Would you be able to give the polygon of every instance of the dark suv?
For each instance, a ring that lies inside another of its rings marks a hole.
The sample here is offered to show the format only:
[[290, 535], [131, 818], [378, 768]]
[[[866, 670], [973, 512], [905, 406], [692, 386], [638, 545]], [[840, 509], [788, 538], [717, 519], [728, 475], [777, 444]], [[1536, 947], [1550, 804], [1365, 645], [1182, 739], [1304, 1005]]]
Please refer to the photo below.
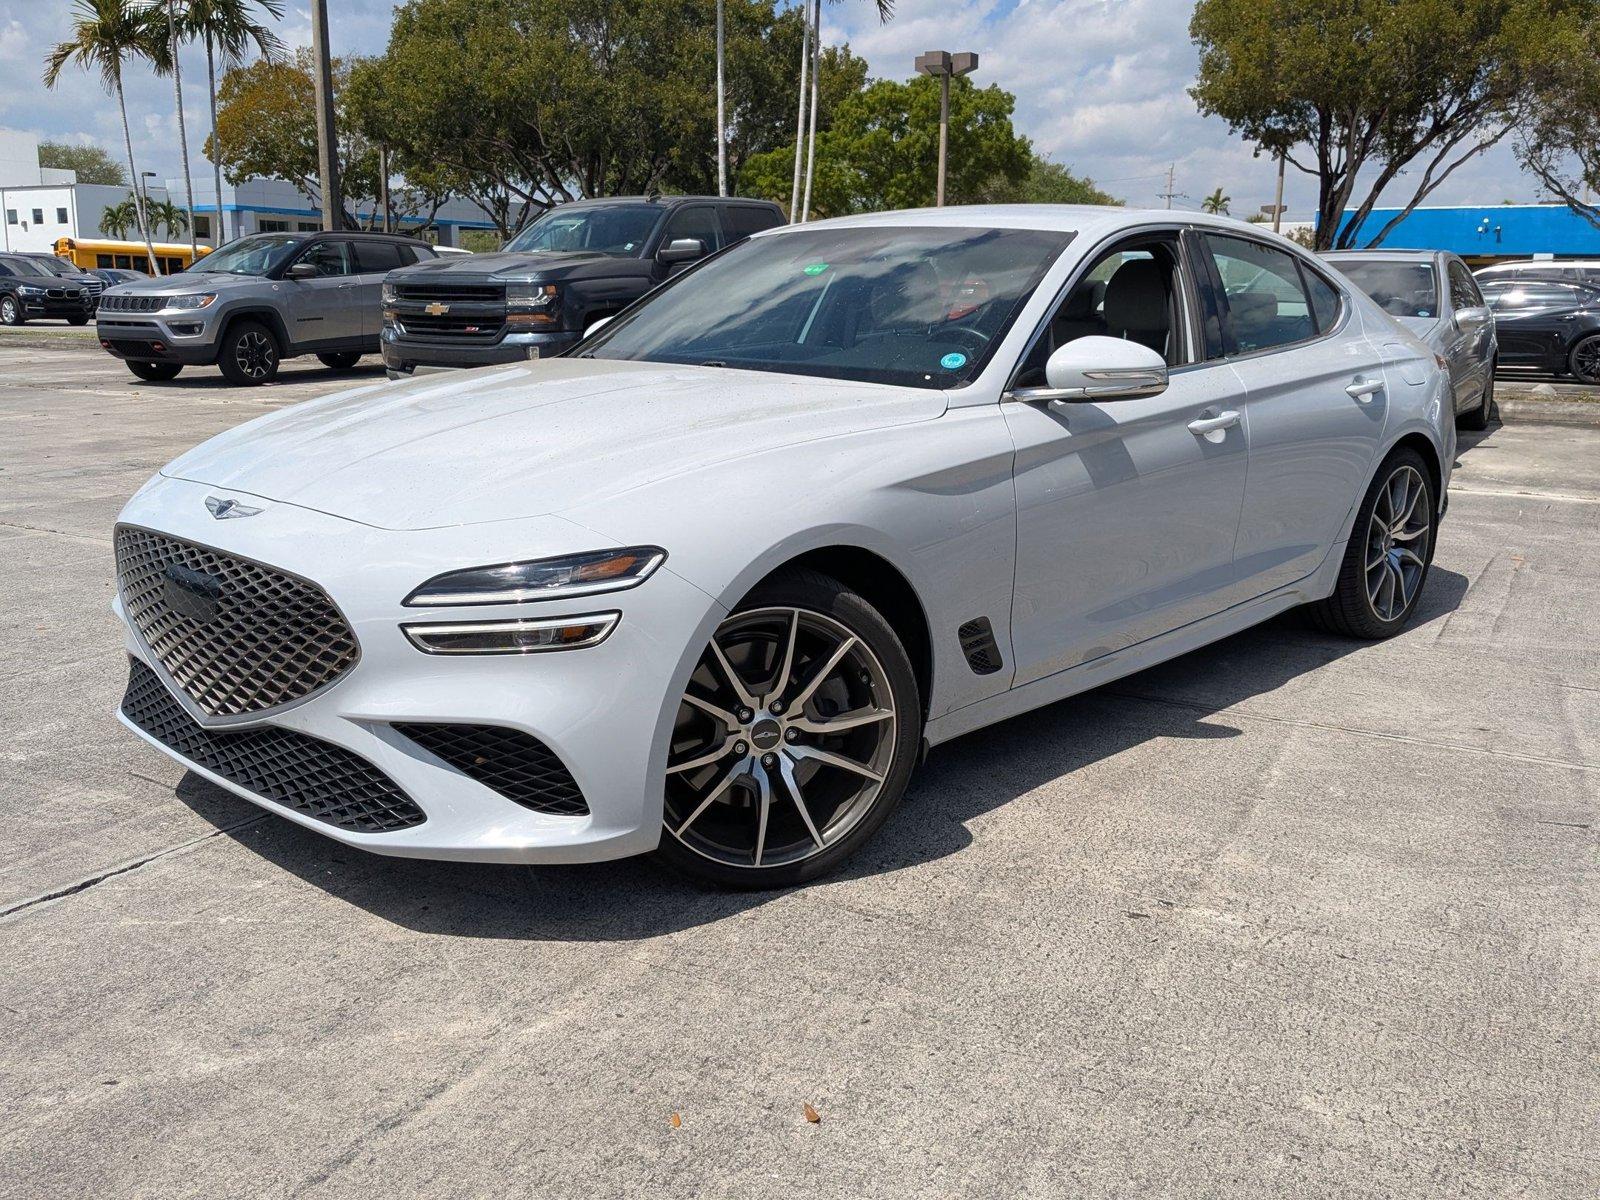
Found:
[[97, 321], [101, 345], [144, 380], [175, 378], [185, 364], [214, 364], [234, 384], [262, 384], [274, 378], [282, 359], [310, 353], [331, 368], [343, 370], [379, 348], [380, 294], [384, 278], [391, 270], [434, 258], [434, 249], [424, 242], [387, 234], [348, 232], [277, 232], [255, 234], [233, 241], [179, 273], [111, 287], [101, 297]]
[[392, 378], [426, 367], [467, 367], [558, 355], [577, 342], [596, 321], [615, 314], [682, 268], [751, 234], [785, 223], [778, 205], [765, 201], [692, 196], [619, 198], [575, 202], [552, 208], [523, 229], [498, 253], [446, 258], [392, 274], [384, 285], [382, 347], [386, 368]]
[[85, 325], [95, 312], [95, 296], [80, 283], [59, 277], [44, 264], [26, 255], [0, 255], [0, 325], [20, 325], [30, 319], [63, 319], [74, 325]]

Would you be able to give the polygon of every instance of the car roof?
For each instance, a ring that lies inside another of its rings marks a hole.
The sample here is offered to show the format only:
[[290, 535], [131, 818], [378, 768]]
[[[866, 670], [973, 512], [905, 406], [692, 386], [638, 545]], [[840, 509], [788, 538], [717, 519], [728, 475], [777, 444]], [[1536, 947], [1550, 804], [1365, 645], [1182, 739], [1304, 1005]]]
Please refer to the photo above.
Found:
[[1322, 252], [1322, 257], [1330, 260], [1411, 262], [1422, 261], [1432, 262], [1443, 257], [1451, 257], [1449, 252], [1434, 250], [1407, 250], [1361, 249], [1359, 250], [1339, 250]]
[[[866, 228], [881, 226], [941, 228], [1006, 228], [1071, 232], [1088, 237], [1152, 225], [1176, 225], [1256, 237], [1304, 254], [1303, 249], [1260, 225], [1190, 210], [1140, 209], [1103, 205], [1016, 204], [951, 206], [867, 213], [807, 223], [803, 228]], [[800, 226], [789, 225], [753, 233], [753, 237], [789, 236]]]
[[620, 204], [649, 204], [668, 207], [691, 203], [704, 203], [724, 205], [750, 205], [772, 208], [778, 207], [774, 201], [748, 197], [726, 197], [706, 195], [663, 195], [655, 196], [637, 195], [629, 196], [586, 198], [566, 202], [553, 206], [553, 209], [562, 209]]

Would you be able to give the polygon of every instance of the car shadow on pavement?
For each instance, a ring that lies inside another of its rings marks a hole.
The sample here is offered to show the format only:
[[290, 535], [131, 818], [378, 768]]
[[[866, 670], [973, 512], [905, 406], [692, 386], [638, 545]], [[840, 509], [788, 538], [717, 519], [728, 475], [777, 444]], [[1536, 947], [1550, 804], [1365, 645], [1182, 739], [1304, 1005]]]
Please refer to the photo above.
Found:
[[[972, 842], [969, 822], [1051, 781], [1157, 738], [1223, 740], [1241, 736], [1241, 730], [1214, 717], [1221, 712], [1371, 645], [1322, 633], [1298, 613], [1288, 613], [1265, 624], [1140, 673], [951, 742], [932, 751], [896, 815], [833, 879], [881, 875], [956, 854]], [[178, 784], [177, 796], [199, 815], [244, 847], [328, 894], [402, 927], [424, 934], [555, 941], [629, 941], [667, 935], [721, 920], [778, 898], [783, 892], [718, 892], [685, 881], [647, 857], [558, 868], [434, 862], [385, 857], [351, 849], [271, 814], [252, 822], [255, 807], [191, 773]], [[1466, 576], [1434, 567], [1412, 629], [1454, 612], [1468, 588]]]
[[[277, 376], [269, 382], [237, 390], [244, 394], [258, 392], [269, 393], [276, 387], [287, 384], [316, 382], [320, 380], [349, 380], [351, 384], [385, 379], [385, 369], [381, 361], [361, 363], [349, 368], [337, 369], [326, 367], [312, 360], [301, 362], [290, 360], [282, 365]], [[220, 372], [211, 367], [202, 367], [197, 371], [192, 368], [169, 380], [140, 380], [131, 376], [128, 381], [133, 388], [143, 390], [214, 390], [225, 384]]]

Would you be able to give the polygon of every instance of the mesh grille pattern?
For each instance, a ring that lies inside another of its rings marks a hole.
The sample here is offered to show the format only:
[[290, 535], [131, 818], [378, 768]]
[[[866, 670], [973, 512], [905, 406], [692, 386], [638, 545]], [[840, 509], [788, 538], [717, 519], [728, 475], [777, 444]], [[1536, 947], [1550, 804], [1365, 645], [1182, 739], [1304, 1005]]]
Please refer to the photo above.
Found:
[[192, 721], [151, 668], [134, 659], [121, 711], [137, 726], [187, 760], [232, 781], [255, 794], [341, 829], [363, 833], [382, 833], [421, 825], [427, 817], [395, 784], [364, 759], [340, 747], [291, 730], [269, 727], [232, 731], [210, 731]]
[[[313, 584], [231, 555], [164, 535], [126, 526], [117, 528], [116, 553], [119, 582], [126, 613], [163, 666], [206, 714], [219, 717], [259, 712], [303, 697], [337, 680], [360, 657], [356, 637], [325, 594]], [[210, 598], [185, 594], [178, 579], [214, 592]]]
[[1002, 668], [1003, 662], [988, 618], [980, 617], [963, 624], [957, 631], [965, 657], [974, 673], [984, 675], [995, 673]]
[[490, 725], [445, 724], [398, 724], [393, 727], [454, 768], [513, 801], [537, 812], [555, 815], [584, 815], [590, 810], [576, 782], [561, 761], [543, 742], [523, 732]]

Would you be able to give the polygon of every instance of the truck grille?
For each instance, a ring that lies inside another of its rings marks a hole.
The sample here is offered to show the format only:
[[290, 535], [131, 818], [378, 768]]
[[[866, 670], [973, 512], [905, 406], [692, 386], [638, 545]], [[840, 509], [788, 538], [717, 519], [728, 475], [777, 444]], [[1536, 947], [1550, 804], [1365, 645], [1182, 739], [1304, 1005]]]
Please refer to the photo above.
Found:
[[99, 306], [102, 311], [151, 312], [160, 311], [166, 300], [162, 297], [132, 295], [110, 295], [102, 298]]
[[360, 650], [354, 633], [327, 595], [312, 583], [230, 554], [132, 526], [118, 526], [115, 543], [119, 586], [126, 614], [151, 651], [187, 695], [209, 716], [223, 717], [257, 713], [302, 698], [335, 682], [357, 662]]
[[505, 297], [504, 285], [478, 284], [396, 283], [395, 288], [397, 299], [422, 302], [497, 304], [503, 306]]
[[405, 312], [398, 314], [398, 322], [405, 333], [417, 336], [491, 340], [499, 334], [504, 322], [504, 310], [499, 312], [470, 315], [444, 314], [436, 315], [418, 312]]
[[209, 730], [193, 722], [148, 665], [133, 659], [121, 711], [136, 726], [186, 760], [228, 780], [251, 793], [338, 828], [358, 833], [385, 833], [422, 824], [427, 816], [400, 788], [364, 759], [341, 747], [295, 731], [270, 726], [234, 731]]

